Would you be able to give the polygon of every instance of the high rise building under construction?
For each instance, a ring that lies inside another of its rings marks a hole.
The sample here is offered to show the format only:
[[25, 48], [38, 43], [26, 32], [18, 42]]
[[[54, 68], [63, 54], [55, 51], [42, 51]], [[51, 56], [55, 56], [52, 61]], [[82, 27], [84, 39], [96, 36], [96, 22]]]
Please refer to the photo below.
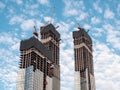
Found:
[[21, 54], [20, 61], [20, 65], [18, 73], [17, 82], [17, 90], [60, 90], [60, 73], [59, 56], [59, 49], [60, 35], [56, 30], [56, 29], [52, 24], [48, 24], [48, 25], [41, 27], [40, 30], [41, 40], [38, 39], [38, 34], [37, 32], [33, 33], [36, 35], [28, 39], [24, 40], [21, 41], [20, 46], [20, 56]]
[[75, 67], [75, 90], [95, 90], [95, 82], [94, 73], [93, 62], [92, 47], [92, 42], [91, 37], [87, 34], [89, 33], [84, 30], [86, 29], [84, 29], [79, 26], [78, 28], [79, 30], [77, 31], [73, 31], [74, 47], [74, 51]]

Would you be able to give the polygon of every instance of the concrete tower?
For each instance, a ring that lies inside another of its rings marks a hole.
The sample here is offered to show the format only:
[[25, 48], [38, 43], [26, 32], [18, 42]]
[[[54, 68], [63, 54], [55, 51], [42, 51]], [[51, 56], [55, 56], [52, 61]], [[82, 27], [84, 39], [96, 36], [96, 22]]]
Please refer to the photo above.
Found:
[[49, 24], [49, 25], [41, 27], [41, 32], [40, 30], [41, 36], [41, 41], [44, 46], [51, 52], [52, 56], [52, 63], [54, 67], [54, 75], [52, 76], [53, 84], [53, 89], [51, 90], [60, 90], [60, 73], [59, 58], [59, 49], [60, 35], [56, 30], [56, 28], [51, 24]]
[[74, 47], [74, 51], [75, 67], [75, 90], [95, 90], [95, 84], [94, 73], [93, 62], [92, 47], [92, 41], [90, 37], [86, 31], [82, 28], [78, 27], [79, 31], [73, 31]]
[[[49, 24], [41, 28], [41, 41], [38, 40], [38, 38], [34, 36], [28, 39], [24, 40], [21, 41], [20, 46], [20, 55], [21, 53], [20, 67], [18, 72], [17, 85], [17, 90], [60, 90], [60, 74], [59, 57], [59, 44], [60, 34], [56, 31], [55, 27], [51, 24]], [[51, 35], [51, 32], [53, 36], [54, 34], [54, 39]], [[46, 44], [47, 43], [49, 44]]]

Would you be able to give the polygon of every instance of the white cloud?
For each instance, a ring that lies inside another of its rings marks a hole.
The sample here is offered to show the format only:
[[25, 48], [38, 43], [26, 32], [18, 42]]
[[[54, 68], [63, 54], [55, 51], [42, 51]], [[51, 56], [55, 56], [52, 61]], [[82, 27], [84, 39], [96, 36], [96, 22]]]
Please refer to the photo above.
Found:
[[[39, 4], [32, 4], [30, 8], [33, 9], [37, 9], [39, 6]], [[29, 7], [28, 6], [28, 8], [29, 8]]]
[[31, 10], [27, 12], [32, 16], [34, 16], [38, 14], [38, 11]]
[[92, 25], [93, 24], [98, 24], [102, 21], [100, 19], [94, 16], [94, 17], [91, 18]]
[[107, 41], [111, 43], [113, 46], [115, 48], [120, 50], [120, 45], [119, 40], [120, 42], [120, 36], [119, 31], [115, 31], [109, 30], [107, 37]]
[[9, 24], [11, 25], [19, 23], [21, 23], [25, 20], [21, 17], [19, 16], [14, 16], [10, 19]]
[[41, 10], [39, 10], [39, 4], [38, 3], [36, 4], [31, 3], [27, 3], [24, 8], [25, 9], [21, 9], [21, 10], [24, 14], [32, 16], [37, 16], [38, 14], [40, 18], [41, 12], [40, 14]]
[[[24, 19], [20, 16], [14, 16], [10, 19], [9, 23], [10, 25], [19, 24], [20, 24], [21, 29], [24, 30], [29, 30], [33, 29], [33, 26], [36, 25], [38, 26], [36, 27], [39, 27], [43, 25], [44, 24], [39, 21], [34, 19], [30, 19], [26, 20]], [[48, 21], [49, 20], [50, 22], [51, 18], [49, 17], [44, 17], [45, 21]]]
[[85, 9], [85, 7], [83, 1], [79, 1], [79, 0], [78, 1], [70, 0], [63, 0], [63, 1], [65, 5], [65, 7], [63, 13], [64, 16], [75, 16], [80, 14], [78, 13]]
[[35, 24], [33, 19], [28, 19], [30, 20], [24, 20], [21, 25], [21, 29], [24, 30], [29, 30], [33, 29], [33, 27]]
[[85, 24], [82, 26], [86, 29], [90, 29], [92, 27], [88, 24]]
[[115, 15], [108, 7], [105, 11], [104, 16], [104, 18], [109, 19], [113, 19]]
[[109, 24], [105, 24], [104, 27], [105, 30], [107, 30], [107, 42], [108, 42], [115, 48], [120, 50], [120, 42], [119, 44], [120, 39], [120, 35], [119, 32], [120, 34], [119, 30], [116, 29], [116, 28]]
[[118, 15], [120, 15], [120, 4], [118, 4], [117, 11]]
[[80, 12], [80, 14], [76, 19], [80, 21], [82, 20], [86, 20], [88, 16], [88, 13], [84, 12]]
[[23, 0], [10, 0], [13, 2], [18, 5], [21, 5], [23, 2]]
[[53, 23], [54, 21], [54, 19], [50, 17], [46, 16], [45, 18], [44, 16], [44, 21], [47, 23]]
[[[11, 35], [12, 32], [8, 32], [8, 33], [1, 33], [1, 36], [0, 36], [0, 42], [3, 47], [2, 48], [5, 48], [6, 47], [6, 48], [9, 48], [10, 50], [13, 50], [16, 51], [16, 50], [19, 50], [19, 41], [21, 41], [16, 37], [17, 35], [15, 33], [13, 35]], [[9, 47], [7, 47], [8, 45]], [[4, 46], [6, 46], [4, 47]]]
[[49, 3], [48, 0], [38, 0], [39, 3], [44, 5]]
[[118, 25], [119, 27], [120, 23], [120, 20], [116, 19], [118, 20], [115, 20], [116, 25]]
[[55, 25], [60, 27], [57, 29], [61, 34], [61, 39], [62, 37], [60, 48], [60, 58], [61, 74], [61, 90], [73, 90], [74, 88], [74, 67], [73, 52], [73, 42], [71, 42], [72, 38], [72, 32], [71, 34], [70, 29], [74, 24], [73, 22], [65, 23], [67, 22], [60, 21], [60, 22]]
[[64, 33], [63, 32], [66, 34], [65, 32], [68, 32], [70, 29], [70, 25], [71, 27], [72, 23], [69, 23], [69, 24], [62, 21], [56, 25], [60, 27], [58, 29], [60, 33]]
[[[2, 83], [5, 90], [11, 90], [9, 89], [14, 90], [15, 90], [16, 80], [17, 73], [18, 67], [19, 55], [18, 57], [19, 53], [17, 50], [20, 48], [17, 46], [15, 46], [19, 43], [19, 39], [14, 36], [14, 34], [10, 34], [13, 32], [8, 32], [6, 33], [1, 33], [0, 40], [0, 44], [1, 42], [0, 47], [0, 63], [1, 61], [0, 68], [0, 73], [1, 71], [0, 76], [0, 83]], [[14, 53], [13, 51], [14, 49]]]
[[[73, 52], [72, 48], [67, 49], [63, 48], [61, 48], [60, 53], [61, 61], [60, 59], [61, 71], [61, 81], [62, 87], [60, 88], [64, 88], [67, 87], [67, 89], [65, 90], [73, 90], [74, 84], [74, 72], [73, 74], [74, 70], [74, 65], [73, 56]], [[68, 41], [65, 42], [68, 43]]]
[[19, 43], [19, 39], [15, 37], [13, 39], [13, 35], [12, 37], [10, 32], [6, 33], [1, 33], [0, 40], [1, 45], [2, 44], [6, 44], [10, 46], [11, 46], [17, 43], [18, 41]]
[[11, 47], [12, 49], [13, 50], [18, 50], [19, 52], [20, 43], [19, 42], [15, 44]]
[[102, 9], [100, 8], [98, 4], [99, 4], [98, 0], [97, 2], [93, 3], [93, 6], [94, 8], [97, 12], [102, 13]]
[[75, 9], [71, 9], [67, 11], [67, 14], [71, 16], [77, 15], [78, 13], [79, 12]]
[[5, 4], [4, 3], [0, 1], [0, 9], [4, 9], [5, 8]]
[[22, 4], [24, 2], [21, 0], [15, 0], [18, 5]]
[[39, 27], [40, 27], [44, 25], [44, 24], [37, 20], [35, 22], [38, 28]]
[[[111, 48], [109, 48], [106, 44], [96, 41], [96, 43], [94, 45], [94, 54], [93, 52], [94, 57], [94, 61], [97, 61], [94, 64], [95, 71], [95, 75], [97, 90], [114, 90], [112, 89], [118, 90], [120, 89], [119, 84], [120, 86], [120, 78], [119, 80], [118, 75], [120, 75], [119, 71], [120, 67], [120, 61], [119, 63], [120, 57], [120, 56], [114, 53]], [[113, 74], [115, 73], [117, 72], [117, 74]]]
[[94, 36], [98, 37], [103, 35], [104, 33], [105, 35], [105, 30], [102, 28], [95, 28], [91, 29], [93, 30], [93, 36]]
[[1, 81], [0, 82], [4, 83], [3, 84], [4, 89], [6, 90], [10, 90], [11, 87], [11, 90], [14, 90], [15, 88], [16, 82], [17, 72], [16, 72], [18, 69], [18, 65], [17, 64], [19, 60], [19, 58], [16, 54], [15, 56], [15, 52], [14, 54], [11, 50], [7, 49], [7, 51], [4, 47], [4, 49], [0, 49], [1, 52], [0, 53], [1, 58], [0, 56], [0, 62], [2, 62], [0, 66], [0, 73], [1, 71], [0, 75], [0, 79]]
[[[108, 25], [101, 28], [97, 28], [99, 27], [94, 28], [93, 26], [94, 31], [95, 32], [91, 35], [102, 36], [99, 40], [101, 41], [102, 38], [104, 38], [107, 43], [105, 44], [102, 42], [95, 41], [94, 52], [94, 61], [96, 61], [95, 66], [95, 74], [97, 90], [112, 90], [110, 89], [120, 90], [120, 78], [119, 80], [120, 72], [119, 74], [120, 66], [120, 55], [115, 54], [115, 50], [120, 50], [120, 46], [119, 41], [120, 41], [119, 28], [116, 28], [116, 24], [115, 26]], [[75, 24], [75, 22], [68, 22], [66, 18], [65, 17], [66, 22], [61, 21], [58, 25], [61, 26], [57, 29], [61, 34], [61, 48], [60, 52], [61, 76], [61, 90], [74, 90], [74, 70], [73, 47], [72, 35], [71, 31], [73, 30], [72, 28]], [[4, 49], [0, 49], [0, 62], [1, 60], [0, 68], [0, 78], [0, 82], [4, 82], [3, 83], [5, 87], [5, 90], [16, 90], [11, 87], [15, 87], [15, 83], [16, 73], [18, 67], [16, 63], [14, 63], [19, 61], [19, 56], [15, 54], [17, 53], [14, 51], [18, 50], [19, 46], [19, 40], [15, 39], [9, 35], [13, 34], [14, 33], [12, 32], [6, 35], [1, 34], [0, 39], [0, 45], [2, 45], [2, 48], [5, 47], [9, 47], [9, 49]], [[75, 16], [76, 20], [85, 20], [87, 16], [91, 15], [85, 8], [83, 1], [79, 0], [64, 0], [65, 4], [65, 8], [61, 8], [65, 11], [63, 12], [64, 16]], [[18, 23], [20, 24], [23, 31], [22, 32], [22, 38], [28, 38], [28, 32], [27, 34], [25, 30], [29, 30], [33, 29], [33, 27], [34, 23], [37, 27], [44, 25], [40, 21], [33, 19], [24, 19], [21, 16], [17, 16], [10, 19], [12, 20], [8, 22], [13, 25], [14, 24]], [[39, 7], [41, 5], [31, 5], [29, 2], [28, 4], [24, 3], [26, 8], [23, 13], [29, 18], [29, 15], [37, 17], [36, 15], [41, 16], [41, 13], [37, 12], [40, 10]], [[94, 9], [100, 14], [103, 12], [102, 7], [98, 6], [101, 4], [95, 4], [94, 2]], [[94, 24], [98, 23], [103, 24], [98, 21], [101, 20], [96, 16], [90, 20]], [[10, 7], [11, 16], [16, 13], [16, 9], [15, 8], [11, 9]], [[92, 27], [88, 24], [83, 25], [86, 29], [90, 29]], [[45, 3], [48, 4], [48, 1], [44, 0], [43, 2], [39, 0], [40, 4], [41, 4], [45, 5]], [[114, 14], [110, 14], [112, 15], [107, 15], [106, 18], [112, 18], [116, 15]], [[50, 17], [45, 17], [44, 20], [47, 21], [51, 19]], [[117, 23], [119, 27], [120, 23], [119, 20], [115, 22]], [[117, 12], [119, 13], [119, 8], [117, 8]], [[106, 34], [106, 35], [105, 39], [103, 33]], [[6, 7], [4, 4], [2, 8]], [[93, 12], [93, 9], [91, 9], [91, 12]], [[99, 38], [95, 38], [96, 41]], [[73, 19], [75, 17], [72, 17], [72, 21]], [[117, 71], [117, 74], [113, 74], [116, 73]], [[2, 54], [5, 53], [5, 55]], [[3, 65], [5, 66], [1, 66], [1, 65]], [[18, 4], [20, 3], [19, 1]], [[1, 4], [0, 7], [1, 9]], [[120, 6], [119, 4], [118, 7]]]

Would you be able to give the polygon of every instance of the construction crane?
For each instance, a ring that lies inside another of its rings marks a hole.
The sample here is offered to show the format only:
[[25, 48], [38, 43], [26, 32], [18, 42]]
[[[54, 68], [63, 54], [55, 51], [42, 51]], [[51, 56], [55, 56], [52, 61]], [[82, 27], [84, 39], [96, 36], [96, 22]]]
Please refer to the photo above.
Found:
[[88, 28], [87, 33], [90, 31]]
[[36, 31], [36, 27], [34, 25], [34, 30], [33, 34], [38, 38], [38, 32]]
[[52, 23], [52, 18], [54, 17], [54, 13], [55, 7], [53, 7], [52, 10], [51, 16], [50, 23]]
[[55, 29], [58, 29], [59, 27], [60, 26], [56, 26]]
[[78, 22], [78, 29], [81, 30], [80, 24]]

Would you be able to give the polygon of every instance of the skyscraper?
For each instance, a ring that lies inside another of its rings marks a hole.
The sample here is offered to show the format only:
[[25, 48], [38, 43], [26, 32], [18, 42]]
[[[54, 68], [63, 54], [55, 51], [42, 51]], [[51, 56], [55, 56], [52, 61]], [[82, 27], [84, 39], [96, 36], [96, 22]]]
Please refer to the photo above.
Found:
[[41, 37], [41, 41], [36, 37], [34, 36], [28, 39], [24, 40], [21, 41], [20, 46], [20, 55], [21, 53], [20, 67], [18, 72], [17, 85], [17, 90], [60, 90], [60, 73], [59, 56], [59, 47], [60, 35], [56, 30], [56, 29], [52, 24], [48, 24], [48, 25], [41, 27], [40, 31]]
[[80, 30], [76, 31], [73, 31], [74, 47], [74, 51], [75, 67], [75, 90], [95, 90], [95, 84], [94, 73], [93, 62], [92, 47], [92, 41], [89, 35], [88, 36], [88, 32], [86, 32], [83, 28], [79, 27], [77, 28]]

